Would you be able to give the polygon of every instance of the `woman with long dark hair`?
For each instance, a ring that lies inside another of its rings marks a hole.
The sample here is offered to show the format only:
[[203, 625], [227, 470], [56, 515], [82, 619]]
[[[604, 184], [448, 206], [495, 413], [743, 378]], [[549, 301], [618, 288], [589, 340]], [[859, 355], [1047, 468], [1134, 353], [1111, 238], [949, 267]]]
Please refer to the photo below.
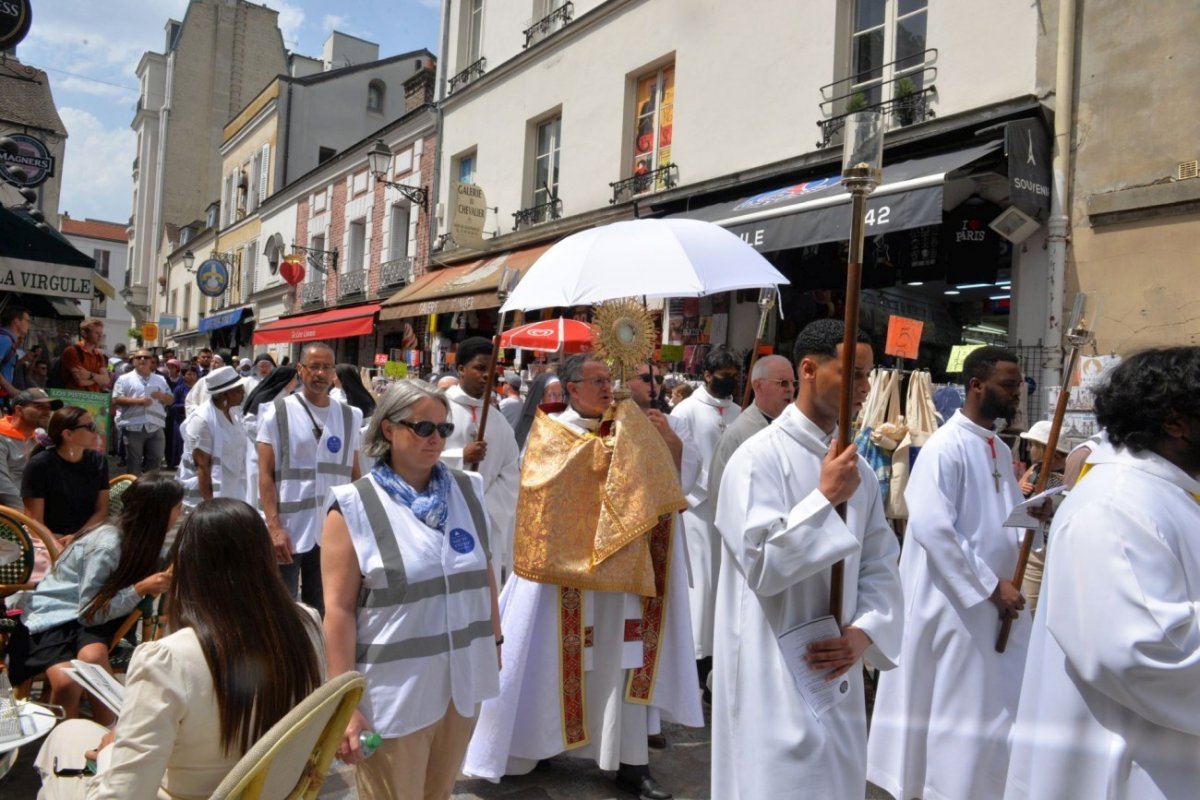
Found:
[[320, 623], [315, 612], [295, 604], [281, 580], [265, 523], [255, 510], [239, 500], [219, 498], [201, 503], [180, 529], [171, 560], [175, 576], [167, 595], [173, 633], [157, 641], [144, 643], [135, 650], [128, 672], [122, 714], [112, 733], [82, 720], [60, 725], [49, 737], [37, 759], [45, 785], [65, 779], [53, 773], [54, 759], [72, 755], [80, 740], [99, 746], [97, 776], [88, 779], [88, 798], [208, 797], [255, 741], [323, 682]]
[[108, 514], [108, 471], [106, 458], [98, 449], [97, 425], [91, 413], [82, 407], [66, 406], [52, 414], [45, 436], [33, 450], [24, 471], [22, 481], [22, 496], [26, 514], [44, 525], [60, 539], [60, 546], [66, 546], [74, 536], [103, 522]]
[[[24, 631], [17, 635], [10, 650], [10, 670], [15, 684], [46, 670], [52, 702], [63, 707], [68, 717], [78, 716], [82, 688], [64, 671], [75, 658], [108, 668], [108, 645], [120, 624], [145, 596], [161, 594], [170, 583], [170, 575], [160, 571], [166, 534], [180, 515], [183, 489], [168, 472], [156, 472], [144, 474], [125, 491], [122, 510], [115, 525], [105, 524], [77, 536], [34, 591], [23, 616]], [[111, 715], [101, 703], [93, 702], [93, 714], [98, 721], [111, 721]]]

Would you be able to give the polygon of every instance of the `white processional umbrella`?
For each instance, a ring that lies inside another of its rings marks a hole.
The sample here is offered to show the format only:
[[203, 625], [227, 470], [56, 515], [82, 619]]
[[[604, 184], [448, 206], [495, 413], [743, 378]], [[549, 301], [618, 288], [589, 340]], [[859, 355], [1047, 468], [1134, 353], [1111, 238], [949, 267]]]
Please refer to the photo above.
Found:
[[764, 258], [736, 235], [710, 222], [685, 219], [641, 219], [614, 223], [578, 232], [556, 243], [537, 260], [507, 298], [500, 312], [595, 304], [612, 299], [635, 296], [651, 298], [700, 296], [735, 290], [776, 286], [790, 282]]

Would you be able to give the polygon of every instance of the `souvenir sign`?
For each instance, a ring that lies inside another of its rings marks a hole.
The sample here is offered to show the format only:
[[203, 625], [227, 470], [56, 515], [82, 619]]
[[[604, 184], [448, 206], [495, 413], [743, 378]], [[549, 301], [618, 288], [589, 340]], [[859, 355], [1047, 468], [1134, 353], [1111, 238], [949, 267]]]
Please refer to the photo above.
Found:
[[197, 271], [196, 281], [201, 293], [209, 297], [217, 297], [223, 294], [229, 285], [229, 273], [225, 263], [217, 259], [208, 259], [201, 264]]

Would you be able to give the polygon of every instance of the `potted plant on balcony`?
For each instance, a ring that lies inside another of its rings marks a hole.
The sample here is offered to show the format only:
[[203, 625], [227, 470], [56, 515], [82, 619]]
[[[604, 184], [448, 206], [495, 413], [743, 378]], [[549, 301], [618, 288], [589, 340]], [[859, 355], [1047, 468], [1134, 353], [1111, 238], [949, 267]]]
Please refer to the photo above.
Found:
[[907, 77], [902, 77], [896, 83], [895, 94], [894, 111], [898, 123], [901, 127], [910, 125], [918, 121], [918, 116], [920, 96], [913, 81]]
[[847, 114], [854, 113], [866, 109], [868, 105], [866, 94], [863, 92], [855, 92], [847, 101], [845, 112]]

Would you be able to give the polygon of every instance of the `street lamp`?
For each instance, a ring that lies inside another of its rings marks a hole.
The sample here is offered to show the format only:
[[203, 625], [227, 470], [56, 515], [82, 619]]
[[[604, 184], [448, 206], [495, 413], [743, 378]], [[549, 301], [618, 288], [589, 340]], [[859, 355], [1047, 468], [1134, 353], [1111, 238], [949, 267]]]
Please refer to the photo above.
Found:
[[194, 272], [195, 256], [191, 250], [186, 250], [183, 259], [183, 265], [185, 269], [190, 272]]
[[[866, 203], [868, 195], [878, 186], [882, 178], [883, 126], [882, 115], [877, 111], [860, 111], [847, 116], [845, 121], [842, 175], [842, 184], [852, 196], [852, 210], [845, 301], [844, 333], [841, 357], [842, 390], [839, 409], [838, 453], [849, 447], [853, 420], [851, 414], [855, 378], [855, 353], [858, 340], [862, 266], [865, 232]], [[840, 627], [842, 623], [842, 607], [844, 576], [844, 563], [840, 561], [832, 567], [830, 589], [830, 613]], [[845, 520], [847, 507], [845, 501], [837, 506], [838, 514]]]
[[390, 149], [381, 139], [377, 139], [367, 154], [369, 166], [369, 170], [378, 182], [395, 189], [411, 202], [425, 208], [427, 207], [427, 190], [423, 187], [416, 187], [388, 180], [384, 177], [388, 172], [393, 154]]

